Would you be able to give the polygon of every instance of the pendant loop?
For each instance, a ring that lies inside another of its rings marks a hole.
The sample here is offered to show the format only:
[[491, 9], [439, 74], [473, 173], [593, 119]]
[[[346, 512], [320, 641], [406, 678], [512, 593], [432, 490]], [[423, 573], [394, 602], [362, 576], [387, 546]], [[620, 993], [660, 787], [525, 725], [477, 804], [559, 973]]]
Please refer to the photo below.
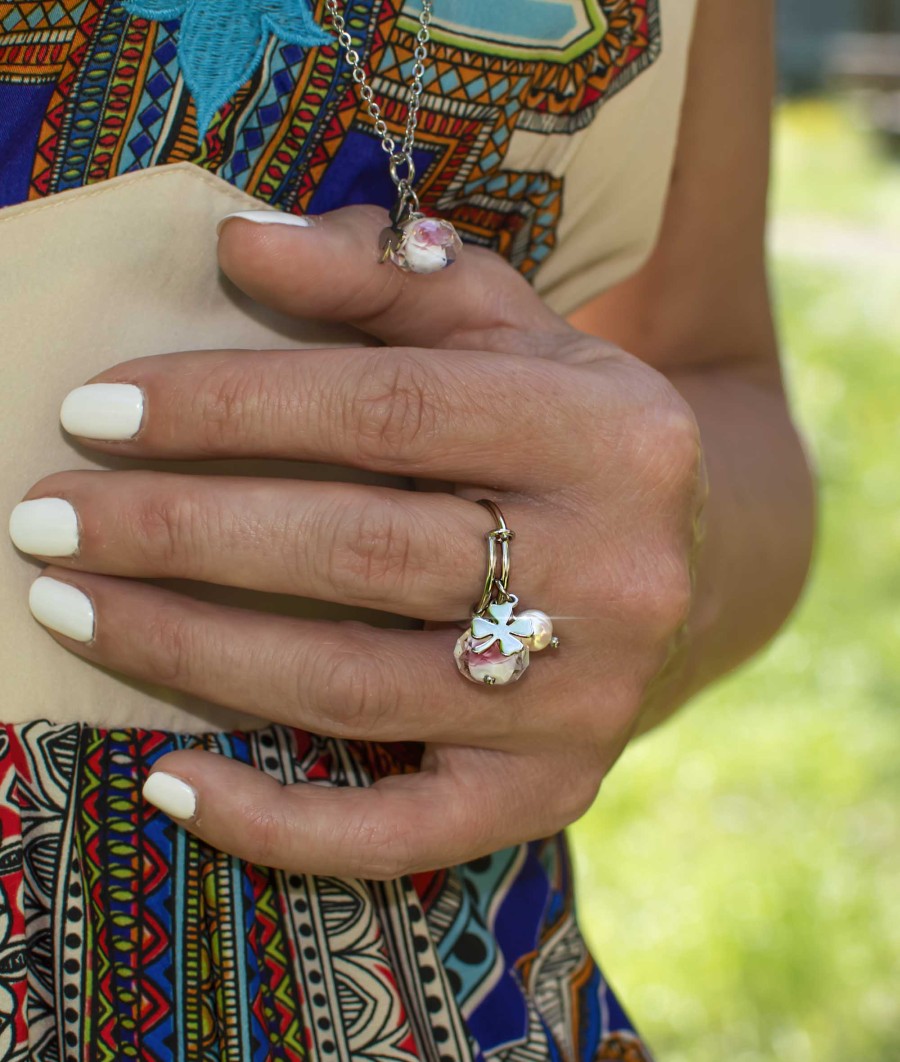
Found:
[[[390, 156], [390, 173], [395, 186], [399, 187], [404, 186], [411, 191], [412, 187], [415, 182], [416, 172], [414, 158], [404, 150], [393, 152]], [[408, 168], [405, 175], [401, 175], [400, 168], [404, 165]]]

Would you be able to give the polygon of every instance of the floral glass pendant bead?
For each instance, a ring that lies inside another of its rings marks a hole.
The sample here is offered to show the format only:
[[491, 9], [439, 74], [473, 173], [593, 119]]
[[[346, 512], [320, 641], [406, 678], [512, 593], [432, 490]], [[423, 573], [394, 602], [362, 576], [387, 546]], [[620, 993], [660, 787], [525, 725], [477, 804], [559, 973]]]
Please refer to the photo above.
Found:
[[469, 626], [458, 639], [454, 655], [459, 671], [470, 681], [487, 685], [505, 685], [521, 679], [530, 662], [530, 650], [522, 639], [533, 632], [532, 622], [513, 616], [513, 604], [494, 602], [482, 613], [474, 616]]
[[486, 685], [505, 685], [517, 681], [524, 673], [530, 662], [530, 652], [525, 646], [518, 652], [510, 656], [504, 655], [497, 645], [493, 646], [479, 654], [477, 640], [472, 638], [470, 631], [466, 631], [458, 640], [455, 652], [457, 666], [463, 676], [475, 683]]
[[413, 216], [396, 231], [390, 245], [390, 261], [405, 271], [421, 274], [428, 274], [438, 272], [453, 264], [463, 248], [462, 241], [452, 224], [441, 219], [419, 216]]

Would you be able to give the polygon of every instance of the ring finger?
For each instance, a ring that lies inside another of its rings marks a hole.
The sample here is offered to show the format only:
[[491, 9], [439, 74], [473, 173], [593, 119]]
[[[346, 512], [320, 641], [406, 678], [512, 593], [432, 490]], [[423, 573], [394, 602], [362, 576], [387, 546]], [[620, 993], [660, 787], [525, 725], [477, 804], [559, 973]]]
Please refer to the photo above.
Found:
[[413, 740], [455, 744], [482, 743], [499, 747], [527, 741], [531, 733], [529, 722], [544, 719], [547, 698], [574, 678], [555, 667], [535, 676], [512, 699], [461, 680], [452, 660], [453, 631], [388, 631], [360, 624], [302, 620], [198, 601], [167, 589], [136, 582], [49, 567], [33, 585], [30, 597], [33, 613], [65, 648], [88, 660], [141, 681], [162, 685], [272, 721], [334, 737], [383, 741]]
[[[449, 494], [425, 494], [350, 484], [129, 471], [57, 473], [35, 485], [13, 513], [9, 526], [14, 543], [23, 551], [72, 569], [133, 578], [180, 578], [375, 609], [429, 621], [455, 621], [467, 616], [484, 578], [486, 559], [484, 537], [493, 524], [489, 513], [471, 502]], [[507, 514], [521, 536], [516, 549], [515, 581], [518, 594], [553, 609], [554, 572], [539, 569], [548, 557], [540, 542], [553, 532], [537, 525], [531, 506], [526, 520], [516, 521], [515, 505]]]

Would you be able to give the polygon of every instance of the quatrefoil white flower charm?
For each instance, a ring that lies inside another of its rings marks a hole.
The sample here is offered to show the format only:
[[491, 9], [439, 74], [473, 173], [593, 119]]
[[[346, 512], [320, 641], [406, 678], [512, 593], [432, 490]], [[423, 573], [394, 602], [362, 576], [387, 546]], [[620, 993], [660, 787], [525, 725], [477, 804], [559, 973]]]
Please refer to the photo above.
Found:
[[476, 683], [488, 685], [504, 685], [519, 680], [529, 665], [531, 648], [538, 648], [533, 643], [537, 627], [532, 614], [516, 617], [513, 610], [518, 601], [512, 595], [508, 602], [492, 602], [484, 612], [473, 616], [469, 626], [459, 639], [454, 654], [458, 669], [467, 678]]
[[474, 651], [481, 656], [495, 645], [499, 644], [502, 655], [512, 656], [524, 649], [525, 645], [515, 635], [526, 637], [532, 633], [532, 626], [528, 621], [517, 618], [513, 615], [513, 602], [503, 604], [492, 603], [486, 611], [491, 618], [487, 619], [483, 615], [473, 617], [471, 628], [473, 637], [479, 640], [484, 639]]

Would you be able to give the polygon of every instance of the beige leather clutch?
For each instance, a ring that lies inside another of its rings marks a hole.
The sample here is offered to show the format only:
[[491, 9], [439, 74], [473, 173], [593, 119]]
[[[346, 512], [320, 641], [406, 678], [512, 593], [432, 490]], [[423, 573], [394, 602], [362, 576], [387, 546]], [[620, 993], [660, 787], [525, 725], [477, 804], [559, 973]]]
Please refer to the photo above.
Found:
[[[335, 471], [284, 462], [146, 463], [119, 461], [78, 448], [61, 430], [57, 412], [65, 394], [108, 366], [140, 356], [189, 349], [256, 349], [357, 344], [366, 340], [349, 330], [286, 319], [251, 302], [221, 277], [216, 260], [216, 224], [225, 214], [262, 205], [204, 170], [183, 164], [156, 168], [0, 211], [0, 500], [5, 518], [31, 485], [50, 472], [80, 468], [155, 467], [188, 472], [335, 477]], [[58, 722], [79, 721], [105, 727], [135, 726], [190, 732], [263, 726], [267, 723], [169, 690], [138, 684], [86, 662], [57, 645], [29, 614], [26, 595], [41, 565], [17, 552], [5, 534], [0, 542], [0, 723], [17, 723], [40, 718]], [[199, 596], [294, 614], [335, 616], [343, 612], [325, 605], [181, 583], [177, 588]], [[349, 473], [341, 478], [372, 478]]]

